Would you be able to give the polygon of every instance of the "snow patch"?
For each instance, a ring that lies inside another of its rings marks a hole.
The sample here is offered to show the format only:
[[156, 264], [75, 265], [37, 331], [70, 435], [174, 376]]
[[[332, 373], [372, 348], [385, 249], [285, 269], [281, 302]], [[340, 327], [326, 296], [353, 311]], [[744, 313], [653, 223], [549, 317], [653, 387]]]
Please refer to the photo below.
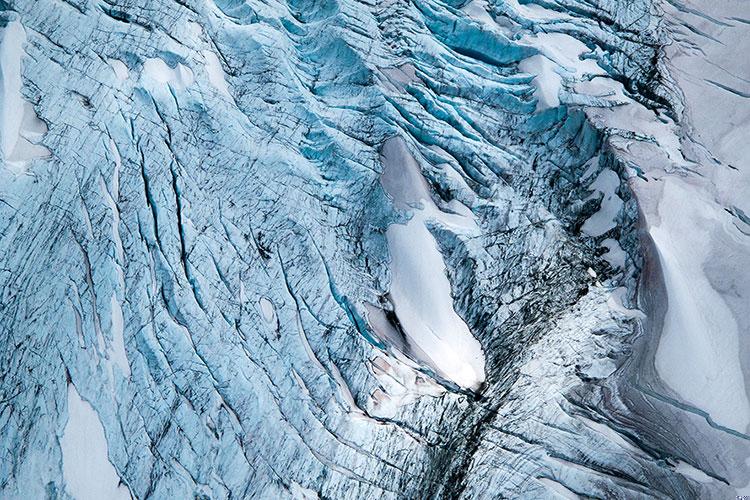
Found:
[[436, 397], [444, 393], [445, 389], [418, 371], [415, 367], [410, 365], [407, 359], [401, 360], [394, 357], [377, 356], [370, 361], [369, 366], [370, 371], [379, 382], [380, 387], [371, 394], [369, 402], [370, 414], [381, 417], [392, 417], [396, 414], [399, 407], [408, 404], [425, 395]]
[[599, 195], [603, 195], [599, 211], [586, 220], [581, 228], [582, 232], [593, 237], [600, 236], [616, 226], [616, 220], [624, 204], [622, 199], [615, 193], [620, 184], [620, 179], [616, 173], [610, 169], [606, 169], [601, 172], [591, 186], [598, 194], [593, 194], [589, 199]]
[[230, 99], [232, 99], [226, 79], [226, 76], [218, 56], [213, 52], [209, 50], [205, 50], [200, 53], [203, 55], [205, 62], [205, 67], [210, 84], [223, 95]]
[[608, 251], [601, 256], [615, 269], [621, 268], [625, 268], [627, 254], [616, 239], [608, 238], [603, 241], [601, 246], [605, 247]]
[[121, 500], [132, 499], [128, 488], [122, 484], [120, 478], [108, 457], [108, 446], [103, 427], [96, 412], [89, 403], [83, 400], [73, 384], [68, 384], [67, 396], [68, 420], [60, 442], [63, 458], [63, 477], [67, 493], [77, 500]]
[[715, 480], [709, 476], [703, 471], [683, 461], [677, 461], [675, 466], [675, 470], [684, 476], [704, 484], [710, 484], [715, 482]]
[[431, 200], [428, 187], [415, 160], [409, 153], [402, 139], [389, 139], [384, 145], [382, 159], [384, 170], [381, 181], [397, 208], [412, 207], [412, 218], [406, 224], [392, 224], [385, 230], [391, 257], [391, 282], [390, 293], [396, 314], [409, 340], [414, 355], [444, 377], [452, 380], [461, 387], [475, 389], [484, 381], [484, 356], [480, 344], [472, 335], [464, 321], [456, 314], [443, 258], [436, 241], [426, 225], [430, 220], [458, 232], [470, 231], [477, 227], [473, 218], [460, 214], [448, 214], [439, 210]]
[[119, 301], [114, 291], [111, 296], [110, 307], [111, 312], [112, 340], [108, 350], [109, 356], [120, 368], [127, 378], [130, 376], [130, 368], [125, 347], [124, 338], [124, 321], [122, 309]]
[[260, 297], [259, 303], [261, 314], [264, 321], [268, 324], [274, 326], [276, 325], [276, 313], [273, 304], [269, 299], [265, 297]]
[[578, 500], [580, 497], [572, 491], [559, 482], [549, 478], [537, 478], [537, 480], [545, 486], [549, 490], [554, 493], [556, 497], [573, 500]]
[[294, 498], [301, 500], [316, 500], [320, 497], [317, 492], [311, 489], [305, 488], [296, 482], [292, 482], [290, 486], [290, 492]]
[[488, 4], [487, 0], [472, 0], [460, 9], [471, 18], [481, 22], [480, 23], [492, 26], [496, 24], [489, 12], [490, 8]]
[[554, 108], [560, 105], [559, 93], [562, 88], [562, 78], [556, 71], [557, 66], [545, 56], [541, 55], [535, 55], [524, 60], [519, 63], [519, 70], [531, 74], [535, 76], [532, 82], [536, 90], [535, 95], [537, 98], [537, 112], [548, 108]]
[[735, 318], [719, 292], [712, 287], [703, 269], [711, 250], [711, 231], [722, 224], [722, 214], [718, 214], [711, 200], [703, 200], [697, 189], [674, 177], [666, 177], [658, 209], [659, 225], [650, 228], [650, 233], [657, 248], [665, 279], [668, 305], [661, 336], [655, 359], [656, 370], [663, 381], [684, 399], [708, 412], [715, 421], [743, 433], [750, 422], [750, 408], [739, 357], [739, 331]]
[[109, 65], [112, 69], [118, 81], [123, 82], [128, 79], [129, 75], [129, 71], [127, 66], [121, 61], [117, 59], [108, 59], [107, 61]]
[[2, 38], [0, 42], [0, 150], [5, 164], [17, 173], [23, 172], [28, 163], [34, 159], [46, 157], [50, 154], [49, 150], [39, 143], [47, 130], [46, 124], [38, 118], [32, 105], [22, 98], [22, 59], [24, 55], [23, 45], [26, 41], [26, 32], [20, 22], [12, 21], [2, 31]]
[[194, 76], [192, 70], [181, 63], [177, 63], [174, 68], [170, 67], [165, 61], [159, 58], [149, 58], [144, 62], [143, 69], [143, 76], [159, 84], [166, 84], [176, 89], [182, 90], [190, 86], [194, 81]]
[[[560, 106], [561, 98], [565, 93], [564, 104], [587, 104], [593, 106], [611, 106], [625, 101], [621, 84], [609, 78], [605, 70], [600, 67], [594, 59], [581, 57], [591, 50], [578, 39], [563, 33], [540, 33], [521, 37], [520, 43], [535, 49], [540, 53], [519, 62], [519, 70], [536, 76], [531, 80], [535, 88], [535, 94], [538, 100], [537, 111]], [[568, 89], [575, 89], [576, 94], [572, 94]], [[529, 5], [523, 8], [533, 7]]]

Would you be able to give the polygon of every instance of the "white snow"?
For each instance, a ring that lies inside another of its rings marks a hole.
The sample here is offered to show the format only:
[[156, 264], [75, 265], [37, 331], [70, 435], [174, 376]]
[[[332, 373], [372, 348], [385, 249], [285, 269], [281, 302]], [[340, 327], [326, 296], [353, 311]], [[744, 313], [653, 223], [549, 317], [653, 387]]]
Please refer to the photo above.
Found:
[[623, 449], [628, 451], [630, 454], [641, 457], [646, 457], [645, 453], [609, 426], [603, 423], [597, 422], [581, 415], [577, 415], [576, 420], [580, 421], [589, 428], [600, 434]]
[[73, 384], [69, 384], [67, 397], [68, 419], [60, 442], [63, 458], [63, 476], [67, 493], [77, 500], [125, 500], [131, 498], [128, 488], [120, 484], [120, 478], [108, 457], [108, 446], [102, 425], [96, 412], [89, 403], [83, 400]]
[[18, 140], [23, 114], [23, 101], [20, 94], [22, 85], [21, 78], [21, 61], [23, 54], [22, 46], [26, 38], [25, 31], [19, 22], [10, 22], [2, 31], [2, 40], [0, 44], [0, 71], [2, 78], [2, 137], [2, 147], [3, 155], [7, 157], [12, 153]]
[[390, 356], [378, 356], [371, 360], [369, 366], [371, 372], [379, 382], [381, 388], [374, 390], [369, 402], [371, 407], [370, 414], [382, 417], [393, 417], [396, 413], [398, 408], [415, 400], [421, 396], [428, 395], [436, 397], [444, 393], [445, 389], [422, 374], [409, 364], [407, 359], [400, 360]]
[[615, 269], [625, 267], [626, 259], [627, 255], [617, 240], [610, 238], [606, 238], [601, 245], [609, 250], [601, 256]]
[[518, 0], [505, 0], [504, 4], [511, 8], [524, 17], [536, 21], [542, 21], [560, 19], [571, 19], [570, 15], [554, 11], [532, 3], [520, 4]]
[[275, 326], [276, 324], [276, 316], [275, 309], [272, 302], [266, 297], [261, 297], [259, 300], [259, 304], [261, 312], [263, 319], [267, 324]]
[[108, 59], [108, 63], [112, 69], [118, 81], [122, 82], [128, 79], [129, 75], [129, 71], [127, 66], [121, 61], [117, 59]]
[[209, 50], [205, 50], [201, 52], [205, 61], [205, 66], [210, 84], [223, 95], [230, 99], [232, 98], [226, 81], [225, 74], [218, 56], [213, 52]]
[[108, 352], [110, 357], [120, 368], [125, 376], [129, 378], [130, 372], [130, 368], [126, 352], [124, 341], [124, 320], [121, 306], [115, 292], [112, 292], [110, 304], [111, 314], [112, 336], [112, 342], [109, 347]]
[[743, 433], [750, 422], [750, 408], [739, 357], [739, 333], [736, 320], [720, 293], [712, 287], [703, 269], [710, 252], [712, 231], [723, 222], [712, 201], [703, 198], [700, 192], [689, 184], [675, 177], [665, 177], [662, 195], [658, 207], [659, 224], [650, 227], [650, 233], [657, 248], [664, 274], [668, 297], [668, 306], [655, 362], [659, 376], [684, 399], [709, 413], [716, 422]]
[[[601, 204], [600, 210], [585, 221], [581, 229], [584, 233], [595, 237], [603, 234], [616, 226], [616, 219], [623, 206], [623, 200], [615, 193], [620, 184], [619, 176], [610, 169], [605, 169], [599, 175], [595, 181], [591, 184], [591, 188], [597, 192], [604, 195]], [[596, 193], [590, 197], [598, 196]]]
[[26, 41], [26, 33], [20, 22], [12, 21], [3, 29], [0, 44], [0, 150], [7, 166], [20, 173], [31, 160], [49, 155], [47, 148], [37, 144], [47, 131], [46, 124], [37, 117], [31, 104], [22, 98], [22, 59], [24, 55], [23, 45]]
[[[607, 73], [592, 58], [581, 58], [591, 50], [577, 38], [561, 33], [539, 33], [521, 36], [519, 43], [534, 48], [540, 53], [520, 61], [519, 70], [536, 76], [531, 80], [535, 88], [535, 95], [538, 99], [537, 111], [558, 106], [562, 102], [566, 104], [575, 103], [571, 100], [583, 98], [585, 103], [590, 104], [594, 101], [601, 101], [603, 105], [619, 104], [625, 101], [621, 84], [607, 77]], [[575, 89], [575, 94], [571, 94], [567, 88]], [[603, 78], [591, 78], [595, 76]]]
[[473, 218], [458, 214], [448, 214], [439, 210], [431, 200], [427, 186], [418, 166], [401, 139], [391, 139], [384, 144], [383, 155], [384, 172], [382, 179], [383, 186], [393, 199], [396, 206], [413, 206], [413, 217], [405, 224], [393, 224], [388, 227], [386, 235], [391, 256], [391, 282], [390, 293], [396, 314], [418, 358], [432, 366], [439, 374], [453, 381], [461, 387], [475, 389], [484, 381], [484, 356], [480, 344], [472, 335], [465, 323], [454, 311], [450, 283], [447, 277], [444, 262], [436, 241], [426, 226], [427, 221], [434, 221], [454, 231], [469, 231], [476, 226]]
[[564, 499], [573, 500], [578, 500], [580, 497], [559, 482], [548, 478], [537, 478], [537, 480], [545, 486], [549, 490], [554, 493], [555, 497]]
[[522, 61], [518, 66], [520, 71], [531, 74], [535, 76], [532, 82], [536, 89], [535, 94], [538, 100], [537, 107], [537, 111], [560, 106], [559, 93], [562, 87], [562, 77], [556, 72], [557, 65], [543, 55], [534, 55]]
[[301, 500], [315, 500], [319, 498], [319, 495], [313, 490], [302, 487], [301, 485], [297, 483], [292, 481], [290, 488], [290, 492], [294, 498]]
[[181, 63], [177, 63], [175, 67], [171, 68], [165, 61], [159, 58], [149, 58], [144, 62], [143, 71], [143, 76], [159, 84], [166, 84], [176, 89], [184, 89], [192, 85], [194, 78], [192, 70]]
[[715, 480], [709, 476], [703, 471], [683, 461], [677, 461], [677, 464], [675, 466], [675, 470], [684, 476], [694, 480], [701, 483], [708, 484], [715, 482]]
[[472, 0], [460, 9], [471, 18], [476, 20], [485, 25], [494, 26], [496, 23], [489, 13], [489, 6], [487, 0]]

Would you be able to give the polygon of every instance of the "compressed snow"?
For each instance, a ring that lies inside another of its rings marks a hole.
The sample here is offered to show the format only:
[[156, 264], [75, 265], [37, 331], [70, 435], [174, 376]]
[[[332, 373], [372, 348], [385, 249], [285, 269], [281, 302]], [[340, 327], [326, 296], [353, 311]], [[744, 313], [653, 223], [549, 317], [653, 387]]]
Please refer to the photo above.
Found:
[[206, 63], [205, 68], [206, 69], [210, 84], [223, 95], [231, 99], [231, 96], [228, 85], [226, 81], [224, 70], [222, 68], [221, 63], [217, 55], [213, 52], [209, 50], [201, 51]]
[[299, 484], [295, 482], [291, 482], [290, 491], [294, 498], [301, 500], [315, 500], [319, 498], [319, 495], [313, 490], [303, 487]]
[[446, 391], [445, 389], [428, 378], [409, 365], [407, 360], [402, 360], [391, 357], [378, 356], [370, 361], [370, 370], [378, 381], [381, 388], [374, 391], [370, 399], [371, 408], [370, 413], [381, 417], [392, 417], [399, 407], [411, 403], [423, 395], [438, 396]]
[[547, 488], [554, 493], [556, 497], [573, 500], [578, 500], [579, 496], [566, 487], [560, 483], [549, 478], [538, 478], [537, 480], [541, 483]]
[[571, 17], [566, 14], [548, 9], [533, 3], [525, 3], [521, 4], [518, 0], [505, 0], [505, 4], [525, 18], [537, 21], [543, 21], [559, 19], [567, 19]]
[[23, 114], [23, 103], [20, 93], [22, 84], [21, 79], [21, 59], [23, 55], [23, 50], [22, 46], [26, 39], [26, 34], [20, 23], [11, 21], [2, 31], [2, 40], [0, 44], [0, 73], [2, 77], [2, 99], [0, 103], [2, 110], [0, 116], [2, 120], [2, 148], [3, 156], [7, 157], [11, 154], [18, 140]]
[[519, 65], [519, 70], [531, 74], [536, 75], [532, 81], [536, 90], [534, 95], [538, 98], [537, 109], [539, 111], [545, 109], [560, 106], [559, 93], [562, 87], [562, 78], [556, 71], [557, 65], [542, 55], [536, 55], [523, 60]]
[[102, 425], [96, 412], [89, 403], [83, 400], [73, 384], [69, 384], [67, 397], [68, 419], [60, 443], [63, 456], [63, 475], [66, 491], [77, 500], [123, 500], [131, 498], [128, 488], [120, 483], [120, 478], [108, 457], [108, 446]]
[[22, 88], [22, 80], [21, 75], [24, 52], [23, 46], [26, 41], [26, 33], [20, 22], [14, 21], [1, 30], [0, 53], [0, 150], [7, 166], [11, 167], [17, 172], [21, 172], [31, 160], [49, 155], [47, 148], [37, 143], [47, 131], [46, 124], [37, 117], [32, 105], [23, 99], [21, 92]]
[[714, 479], [707, 475], [704, 471], [700, 470], [689, 464], [683, 461], [677, 461], [675, 468], [678, 472], [687, 477], [694, 480], [705, 484], [709, 484], [715, 481]]
[[112, 335], [112, 342], [108, 351], [111, 358], [120, 368], [127, 378], [130, 374], [130, 368], [126, 352], [124, 341], [124, 322], [122, 309], [115, 293], [113, 291], [110, 303], [111, 313]]
[[176, 89], [184, 89], [192, 85], [194, 78], [192, 70], [181, 63], [177, 63], [174, 68], [170, 67], [165, 61], [159, 58], [149, 58], [144, 62], [143, 69], [143, 75], [147, 78], [160, 84], [166, 84]]
[[261, 297], [259, 301], [260, 310], [264, 321], [270, 325], [276, 325], [276, 313], [273, 304], [270, 300], [265, 297]]
[[108, 59], [108, 63], [112, 69], [118, 81], [122, 82], [128, 79], [129, 75], [129, 71], [127, 66], [121, 61], [116, 59]]
[[608, 169], [602, 171], [594, 182], [592, 183], [591, 188], [597, 192], [603, 194], [600, 210], [585, 221], [581, 229], [584, 233], [595, 237], [603, 234], [616, 226], [616, 219], [623, 206], [623, 200], [615, 193], [620, 184], [620, 179], [614, 171]]
[[443, 259], [436, 240], [425, 225], [430, 218], [454, 230], [470, 230], [475, 224], [472, 219], [462, 215], [442, 213], [430, 199], [425, 181], [420, 174], [418, 166], [401, 139], [392, 139], [386, 142], [383, 151], [384, 172], [382, 179], [383, 186], [398, 206], [421, 204], [423, 208], [414, 210], [413, 215], [406, 224], [391, 224], [386, 232], [391, 259], [391, 282], [390, 293], [399, 321], [421, 360], [429, 364], [441, 375], [453, 381], [462, 387], [476, 389], [484, 380], [484, 355], [478, 341], [474, 338], [463, 320], [456, 314]]
[[712, 229], [722, 224], [721, 213], [717, 214], [713, 204], [701, 198], [698, 191], [689, 184], [673, 177], [664, 178], [662, 197], [658, 205], [659, 224], [650, 228], [650, 233], [657, 247], [664, 274], [668, 297], [668, 306], [655, 362], [660, 377], [685, 400], [708, 412], [715, 422], [744, 433], [750, 421], [750, 408], [739, 357], [739, 333], [736, 321], [720, 293], [712, 287], [703, 269], [709, 255]]
[[489, 13], [489, 6], [487, 0], [472, 0], [460, 9], [473, 19], [477, 20], [486, 25], [492, 26], [496, 23]]
[[601, 256], [615, 269], [625, 267], [626, 259], [627, 256], [618, 241], [611, 238], [606, 238], [601, 245], [609, 250]]

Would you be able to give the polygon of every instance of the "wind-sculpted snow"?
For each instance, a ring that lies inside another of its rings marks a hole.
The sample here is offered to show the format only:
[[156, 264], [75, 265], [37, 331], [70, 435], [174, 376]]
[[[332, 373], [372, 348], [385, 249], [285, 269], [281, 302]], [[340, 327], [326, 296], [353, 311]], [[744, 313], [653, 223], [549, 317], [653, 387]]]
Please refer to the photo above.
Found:
[[743, 2], [620, 0], [485, 1], [225, 0], [0, 0], [0, 354], [0, 496], [4, 498], [625, 498], [728, 498], [750, 492], [748, 293], [750, 289], [747, 135], [750, 112], [747, 59], [750, 13]]

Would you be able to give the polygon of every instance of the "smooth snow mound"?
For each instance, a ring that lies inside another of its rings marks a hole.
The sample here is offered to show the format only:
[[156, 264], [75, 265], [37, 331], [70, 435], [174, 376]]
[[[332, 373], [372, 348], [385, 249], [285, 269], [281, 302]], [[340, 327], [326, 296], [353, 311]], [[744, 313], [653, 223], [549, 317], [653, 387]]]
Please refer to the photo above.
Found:
[[144, 61], [143, 72], [144, 76], [160, 84], [166, 84], [176, 89], [184, 89], [190, 86], [194, 81], [194, 76], [192, 70], [179, 62], [173, 69], [165, 61], [159, 58], [151, 58]]
[[102, 425], [96, 412], [89, 403], [83, 400], [73, 384], [69, 384], [67, 397], [68, 421], [60, 442], [63, 458], [63, 476], [67, 493], [77, 500], [130, 500], [131, 496], [127, 487], [121, 484], [119, 476], [108, 458], [108, 446]]
[[391, 139], [383, 146], [384, 173], [381, 182], [398, 207], [410, 206], [413, 210], [413, 217], [405, 224], [393, 224], [388, 227], [386, 235], [391, 256], [391, 282], [390, 293], [396, 314], [405, 332], [415, 356], [435, 369], [437, 373], [464, 388], [477, 389], [485, 379], [485, 360], [481, 345], [472, 335], [463, 319], [456, 314], [443, 258], [435, 239], [427, 227], [426, 222], [434, 222], [456, 232], [472, 230], [476, 224], [470, 215], [443, 213], [431, 200], [427, 185], [416, 162], [401, 139]]
[[17, 172], [22, 172], [30, 161], [48, 156], [49, 150], [38, 143], [47, 131], [47, 125], [36, 116], [33, 106], [22, 97], [22, 61], [24, 54], [23, 46], [26, 41], [26, 31], [19, 21], [10, 22], [1, 32], [0, 47], [0, 151], [5, 164]]
[[714, 206], [701, 198], [692, 186], [675, 178], [666, 178], [659, 206], [660, 224], [649, 230], [658, 251], [666, 282], [668, 306], [655, 361], [657, 371], [666, 384], [687, 401], [708, 412], [715, 421], [743, 433], [750, 422], [750, 408], [739, 357], [739, 330], [735, 318], [719, 292], [713, 288], [703, 269], [711, 252], [711, 229], [721, 225], [721, 219]]

